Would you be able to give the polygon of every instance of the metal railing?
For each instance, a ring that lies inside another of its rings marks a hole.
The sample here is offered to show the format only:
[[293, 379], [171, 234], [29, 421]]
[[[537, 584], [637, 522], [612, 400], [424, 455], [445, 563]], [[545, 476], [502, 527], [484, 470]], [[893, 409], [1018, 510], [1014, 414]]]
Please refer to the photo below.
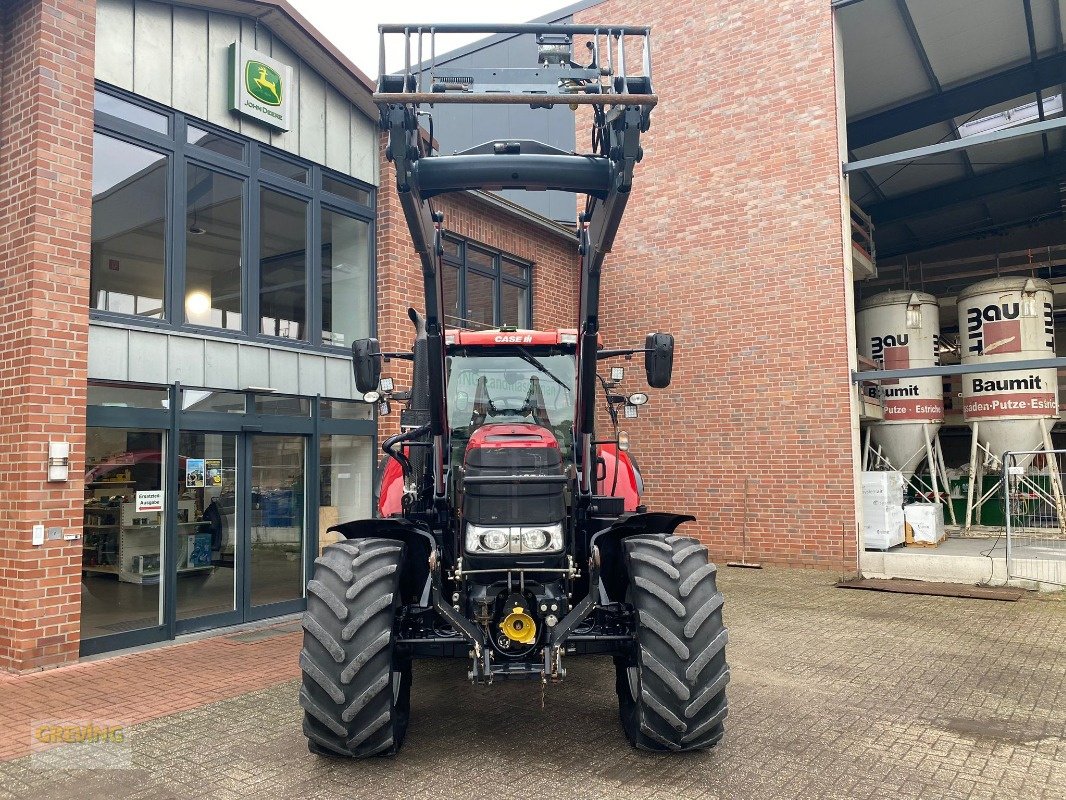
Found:
[[1066, 585], [1066, 502], [1063, 489], [1066, 479], [1062, 471], [1062, 457], [1066, 455], [1066, 450], [1010, 451], [1003, 455], [1003, 485], [1005, 508], [1006, 550], [1006, 569], [1008, 579], [1019, 579], [1057, 585]]

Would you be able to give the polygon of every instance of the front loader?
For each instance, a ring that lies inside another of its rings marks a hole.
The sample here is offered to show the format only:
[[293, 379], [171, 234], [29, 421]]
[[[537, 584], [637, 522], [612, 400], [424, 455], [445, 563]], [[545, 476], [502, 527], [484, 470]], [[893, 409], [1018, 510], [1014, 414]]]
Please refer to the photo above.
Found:
[[[394, 402], [403, 402], [399, 433], [384, 441], [375, 517], [336, 525], [344, 540], [325, 547], [307, 587], [300, 698], [310, 750], [323, 756], [364, 757], [398, 752], [408, 727], [413, 658], [441, 657], [465, 660], [470, 680], [484, 684], [513, 679], [562, 681], [571, 654], [595, 654], [613, 658], [622, 729], [634, 747], [657, 752], [708, 749], [723, 737], [728, 679], [721, 597], [705, 547], [676, 531], [691, 515], [649, 511], [641, 499], [643, 482], [617, 415], [635, 416], [648, 395], [619, 391], [625, 372], [616, 365], [602, 376], [599, 363], [643, 353], [647, 383], [654, 389], [669, 386], [673, 361], [673, 336], [655, 332], [633, 348], [604, 350], [600, 336], [600, 275], [626, 206], [656, 96], [651, 85], [650, 30], [639, 26], [529, 25], [381, 25], [382, 53], [376, 99], [388, 137], [387, 156], [395, 166], [397, 191], [423, 271], [426, 313], [409, 310], [415, 337], [411, 352], [383, 353], [374, 338], [352, 345], [357, 389], [386, 413]], [[561, 190], [586, 195], [576, 234], [582, 276], [575, 329], [536, 331], [507, 328], [473, 331], [445, 327], [443, 312], [442, 262], [445, 219], [431, 204], [438, 195], [473, 189]], [[495, 140], [452, 155], [437, 155], [422, 123], [440, 103], [592, 107], [592, 151], [580, 155], [524, 138]], [[537, 62], [523, 67], [470, 68], [435, 64], [437, 34], [478, 33], [536, 37]], [[405, 70], [386, 75], [383, 42], [392, 33], [405, 37]], [[400, 392], [381, 373], [384, 360], [412, 361], [411, 388]], [[613, 429], [597, 438], [596, 408], [601, 397]], [[642, 56], [626, 65], [626, 51], [637, 44]], [[582, 41], [586, 54], [576, 62], [573, 49]]]

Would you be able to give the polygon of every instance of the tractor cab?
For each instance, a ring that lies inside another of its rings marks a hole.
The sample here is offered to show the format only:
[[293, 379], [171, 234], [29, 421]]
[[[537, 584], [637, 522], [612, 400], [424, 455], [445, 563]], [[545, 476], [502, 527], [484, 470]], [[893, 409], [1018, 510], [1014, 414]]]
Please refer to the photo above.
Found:
[[513, 329], [484, 331], [457, 331], [446, 334], [447, 402], [453, 449], [453, 463], [462, 463], [462, 454], [473, 435], [484, 426], [522, 423], [539, 427], [549, 432], [557, 443], [565, 464], [573, 462], [573, 430], [576, 396], [576, 331], [539, 332]]

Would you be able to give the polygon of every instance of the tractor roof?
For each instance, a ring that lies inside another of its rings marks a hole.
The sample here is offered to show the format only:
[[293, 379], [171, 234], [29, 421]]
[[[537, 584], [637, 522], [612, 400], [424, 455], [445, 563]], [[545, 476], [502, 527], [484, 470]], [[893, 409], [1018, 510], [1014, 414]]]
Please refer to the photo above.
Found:
[[445, 341], [447, 345], [460, 346], [533, 345], [577, 344], [577, 329], [562, 329], [543, 331], [509, 328], [487, 330], [473, 331], [453, 329], [446, 332]]

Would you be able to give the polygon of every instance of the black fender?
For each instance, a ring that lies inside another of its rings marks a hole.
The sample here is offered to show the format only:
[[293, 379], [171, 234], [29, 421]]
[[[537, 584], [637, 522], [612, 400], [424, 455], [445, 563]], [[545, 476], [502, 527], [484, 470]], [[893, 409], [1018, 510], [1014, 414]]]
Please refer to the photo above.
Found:
[[650, 534], [666, 535], [674, 532], [679, 525], [696, 520], [692, 515], [663, 512], [647, 512], [626, 515], [618, 519], [610, 526], [594, 534], [590, 541], [590, 548], [594, 546], [599, 549], [601, 582], [609, 600], [616, 602], [624, 601], [628, 584], [628, 576], [625, 569], [622, 547], [622, 540], [631, 536]]
[[337, 532], [349, 540], [372, 538], [392, 539], [403, 542], [406, 546], [406, 556], [400, 581], [400, 588], [403, 602], [409, 604], [420, 604], [429, 578], [429, 557], [436, 547], [436, 542], [428, 529], [403, 518], [361, 519], [328, 527], [328, 532]]

